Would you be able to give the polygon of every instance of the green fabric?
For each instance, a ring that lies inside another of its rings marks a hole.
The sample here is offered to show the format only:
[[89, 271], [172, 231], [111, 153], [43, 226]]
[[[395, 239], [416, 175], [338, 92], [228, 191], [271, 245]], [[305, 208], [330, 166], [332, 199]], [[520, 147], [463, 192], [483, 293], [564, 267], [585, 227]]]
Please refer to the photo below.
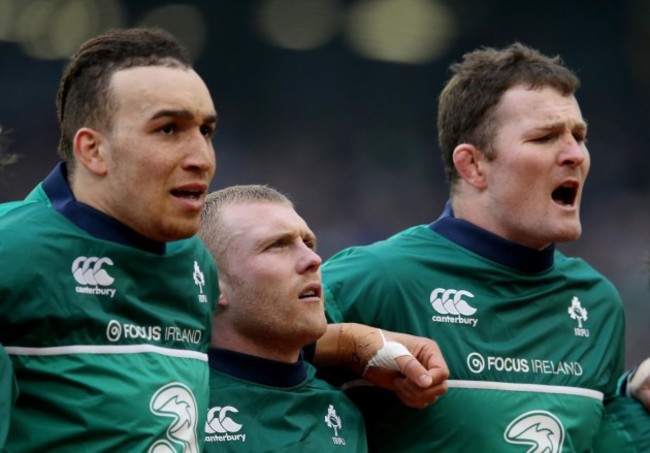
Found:
[[606, 406], [606, 417], [594, 445], [594, 453], [645, 453], [650, 452], [650, 415], [638, 401], [628, 397], [617, 397]]
[[14, 376], [12, 364], [4, 349], [0, 344], [0, 451], [4, 445], [8, 432], [10, 419], [13, 407], [18, 394], [18, 388]]
[[615, 393], [616, 380], [623, 370], [623, 343], [624, 313], [620, 297], [612, 284], [582, 260], [569, 258], [556, 251], [554, 267], [539, 273], [524, 273], [489, 260], [459, 246], [423, 225], [411, 228], [376, 244], [344, 250], [327, 261], [322, 268], [328, 317], [333, 322], [356, 322], [431, 338], [438, 342], [451, 372], [449, 392], [436, 403], [423, 410], [409, 409], [384, 391], [369, 387], [353, 387], [347, 392], [360, 406], [365, 417], [371, 451], [388, 452], [474, 451], [503, 453], [532, 451], [557, 452], [582, 452], [590, 450], [604, 414], [602, 398], [609, 399]]
[[[31, 193], [29, 201], [0, 208], [0, 340], [12, 360], [20, 391], [12, 416], [6, 452], [83, 452], [116, 451], [145, 452], [156, 446], [161, 451], [200, 451], [208, 401], [208, 371], [207, 358], [213, 303], [219, 297], [216, 268], [210, 255], [198, 238], [168, 243], [166, 253], [162, 256], [90, 236], [50, 207], [41, 188]], [[204, 281], [200, 286], [196, 281], [197, 269], [202, 273]]]
[[308, 365], [308, 378], [297, 386], [288, 388], [271, 387], [240, 379], [215, 370], [210, 371], [211, 406], [206, 427], [205, 452], [316, 452], [320, 453], [337, 452], [366, 452], [367, 448], [362, 416], [354, 405], [342, 392], [323, 381], [314, 378], [315, 370]]

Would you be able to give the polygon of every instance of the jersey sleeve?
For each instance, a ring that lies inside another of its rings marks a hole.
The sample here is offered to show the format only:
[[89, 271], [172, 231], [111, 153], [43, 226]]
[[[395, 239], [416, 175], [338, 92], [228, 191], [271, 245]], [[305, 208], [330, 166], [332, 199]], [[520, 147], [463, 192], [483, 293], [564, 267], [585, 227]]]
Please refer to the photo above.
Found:
[[594, 441], [594, 453], [638, 453], [650, 451], [650, 415], [640, 403], [633, 398], [620, 396], [608, 402], [605, 406], [605, 414], [599, 431]]
[[381, 259], [366, 247], [354, 247], [342, 251], [332, 257], [323, 265], [322, 272], [326, 314], [329, 322], [358, 322], [370, 325], [376, 325], [380, 320], [374, 318], [372, 313], [380, 313], [385, 307], [385, 295], [390, 293], [391, 278], [387, 275]]

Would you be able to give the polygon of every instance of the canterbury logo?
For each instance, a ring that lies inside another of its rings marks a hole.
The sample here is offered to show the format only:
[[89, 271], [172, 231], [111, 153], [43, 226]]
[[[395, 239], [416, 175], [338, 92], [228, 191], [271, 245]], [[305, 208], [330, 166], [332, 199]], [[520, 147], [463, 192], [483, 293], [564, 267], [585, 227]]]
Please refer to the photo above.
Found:
[[222, 407], [214, 407], [209, 410], [206, 422], [205, 431], [210, 434], [217, 433], [237, 433], [242, 427], [242, 425], [236, 422], [229, 416], [229, 412], [238, 413], [238, 410], [232, 406], [226, 406]]
[[104, 286], [109, 286], [115, 281], [102, 266], [107, 265], [112, 266], [113, 264], [112, 259], [105, 257], [100, 258], [94, 257], [88, 257], [80, 256], [75, 259], [72, 264], [72, 273], [76, 281], [81, 285]]
[[434, 310], [439, 313], [445, 315], [454, 315], [471, 316], [477, 311], [474, 307], [470, 306], [468, 302], [462, 298], [466, 297], [474, 299], [474, 295], [470, 291], [450, 289], [438, 288], [433, 290], [430, 296], [430, 302]]

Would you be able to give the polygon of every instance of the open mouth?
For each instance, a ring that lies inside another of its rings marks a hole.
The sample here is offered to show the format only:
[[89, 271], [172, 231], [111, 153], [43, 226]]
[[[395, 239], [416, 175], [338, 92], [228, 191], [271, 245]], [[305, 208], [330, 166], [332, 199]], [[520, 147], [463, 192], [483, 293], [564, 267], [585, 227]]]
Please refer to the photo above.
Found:
[[198, 190], [172, 190], [171, 193], [174, 196], [182, 198], [186, 198], [190, 199], [197, 200], [202, 196], [203, 192], [204, 191]]
[[305, 299], [312, 298], [317, 297], [315, 298], [320, 298], [321, 292], [320, 287], [315, 286], [311, 286], [299, 295], [299, 299]]
[[558, 204], [564, 206], [573, 206], [576, 200], [578, 191], [578, 184], [575, 182], [566, 182], [561, 185], [555, 189], [552, 193], [552, 199]]

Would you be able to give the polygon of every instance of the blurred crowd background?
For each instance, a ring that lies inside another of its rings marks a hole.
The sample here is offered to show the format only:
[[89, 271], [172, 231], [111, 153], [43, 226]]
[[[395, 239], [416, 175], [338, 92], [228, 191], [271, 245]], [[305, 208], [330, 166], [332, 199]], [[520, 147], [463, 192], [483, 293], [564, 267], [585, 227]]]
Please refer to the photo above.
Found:
[[9, 148], [19, 155], [19, 161], [6, 171], [0, 187], [0, 202], [23, 198], [58, 161], [55, 95], [62, 66], [82, 41], [109, 28], [156, 24], [170, 30], [191, 50], [196, 68], [210, 88], [221, 118], [214, 141], [219, 165], [212, 189], [238, 183], [267, 183], [291, 195], [298, 209], [319, 236], [319, 252], [325, 259], [345, 246], [372, 242], [414, 224], [433, 222], [443, 208], [447, 195], [435, 128], [437, 96], [448, 76], [447, 66], [478, 46], [500, 47], [517, 40], [550, 54], [559, 54], [583, 80], [578, 99], [589, 125], [588, 146], [592, 155], [592, 168], [583, 199], [583, 239], [560, 247], [566, 254], [582, 256], [615, 283], [622, 295], [627, 309], [627, 366], [650, 354], [650, 150], [650, 1], [564, 0], [203, 0], [188, 1], [118, 0], [0, 0], [0, 124], [9, 134]]

